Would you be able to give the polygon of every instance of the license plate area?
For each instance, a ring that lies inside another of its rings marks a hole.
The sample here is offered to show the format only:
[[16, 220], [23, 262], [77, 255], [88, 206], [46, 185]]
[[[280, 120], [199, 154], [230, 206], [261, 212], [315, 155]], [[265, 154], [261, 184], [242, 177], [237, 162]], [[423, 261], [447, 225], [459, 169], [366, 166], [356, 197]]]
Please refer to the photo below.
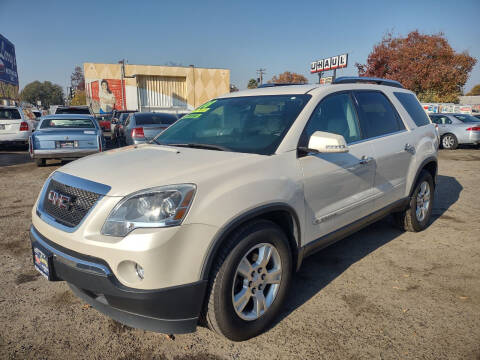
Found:
[[52, 280], [52, 259], [53, 257], [51, 253], [46, 250], [35, 245], [33, 245], [32, 248], [33, 261], [35, 269], [43, 276], [50, 281]]
[[56, 148], [65, 149], [75, 148], [74, 147], [74, 141], [56, 141]]

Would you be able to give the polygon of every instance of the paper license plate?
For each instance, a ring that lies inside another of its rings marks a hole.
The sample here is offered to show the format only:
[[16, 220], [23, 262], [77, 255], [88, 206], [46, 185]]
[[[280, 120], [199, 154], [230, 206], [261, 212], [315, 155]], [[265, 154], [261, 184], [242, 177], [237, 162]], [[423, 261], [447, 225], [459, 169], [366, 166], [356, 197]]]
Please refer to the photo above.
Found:
[[43, 276], [49, 280], [50, 280], [50, 272], [49, 259], [47, 254], [46, 254], [41, 250], [39, 248], [33, 247], [33, 254], [34, 266], [36, 270], [40, 272]]

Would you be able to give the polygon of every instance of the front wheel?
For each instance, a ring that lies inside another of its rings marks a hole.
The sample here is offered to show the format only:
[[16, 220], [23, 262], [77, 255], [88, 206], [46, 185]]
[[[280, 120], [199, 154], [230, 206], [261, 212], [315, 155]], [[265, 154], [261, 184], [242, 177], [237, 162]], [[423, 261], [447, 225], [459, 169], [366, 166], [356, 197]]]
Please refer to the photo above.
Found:
[[280, 312], [283, 303], [286, 297], [292, 274], [292, 258], [288, 240], [283, 230], [271, 221], [261, 220], [247, 224], [236, 231], [230, 238], [216, 260], [214, 266], [214, 271], [211, 277], [205, 312], [205, 319], [210, 329], [231, 340], [242, 341], [258, 335], [266, 329]]
[[409, 206], [405, 211], [393, 214], [397, 223], [402, 230], [413, 232], [418, 232], [424, 230], [428, 225], [430, 220], [433, 207], [434, 195], [434, 185], [432, 176], [428, 171], [422, 170], [410, 200]]

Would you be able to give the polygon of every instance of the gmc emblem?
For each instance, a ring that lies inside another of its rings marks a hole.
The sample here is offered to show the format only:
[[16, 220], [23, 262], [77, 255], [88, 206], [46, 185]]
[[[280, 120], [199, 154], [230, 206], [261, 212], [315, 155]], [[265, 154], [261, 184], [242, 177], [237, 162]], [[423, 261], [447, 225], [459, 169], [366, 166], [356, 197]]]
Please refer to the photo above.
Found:
[[62, 209], [68, 209], [70, 204], [70, 197], [67, 196], [59, 193], [53, 190], [51, 190], [48, 194], [48, 201], [52, 203], [54, 205]]

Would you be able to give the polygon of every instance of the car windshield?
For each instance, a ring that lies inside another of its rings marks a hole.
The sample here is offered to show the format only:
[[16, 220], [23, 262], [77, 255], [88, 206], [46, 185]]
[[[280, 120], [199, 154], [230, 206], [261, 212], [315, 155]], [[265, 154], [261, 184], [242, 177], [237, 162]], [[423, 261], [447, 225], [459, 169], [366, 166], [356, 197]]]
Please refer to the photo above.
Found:
[[177, 121], [177, 117], [173, 114], [148, 113], [137, 113], [135, 116], [135, 121], [136, 125], [146, 125], [161, 124], [170, 125]]
[[477, 118], [471, 115], [465, 114], [461, 114], [463, 115], [454, 115], [454, 117], [461, 121], [465, 123], [480, 122], [480, 119]]
[[88, 108], [57, 108], [56, 112], [54, 113], [59, 114], [90, 114], [90, 112]]
[[239, 152], [262, 154], [273, 154], [294, 121], [311, 97], [311, 95], [297, 95], [252, 96], [225, 98], [209, 101], [189, 114], [184, 116], [154, 139], [156, 143], [164, 145], [196, 147]]
[[45, 129], [49, 128], [56, 129], [62, 129], [91, 128], [95, 128], [93, 121], [89, 119], [47, 119], [42, 121], [40, 129]]
[[5, 120], [3, 119], [12, 120], [17, 120], [21, 119], [21, 116], [18, 110], [17, 109], [1, 108], [0, 109], [0, 119]]

